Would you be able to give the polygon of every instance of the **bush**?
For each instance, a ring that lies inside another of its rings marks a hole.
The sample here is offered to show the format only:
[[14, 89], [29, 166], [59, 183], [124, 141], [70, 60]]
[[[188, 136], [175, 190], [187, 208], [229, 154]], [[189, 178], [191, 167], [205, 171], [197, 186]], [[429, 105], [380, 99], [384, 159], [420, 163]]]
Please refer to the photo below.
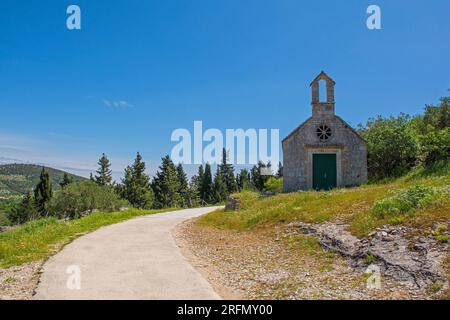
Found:
[[7, 217], [6, 213], [0, 211], [0, 226], [6, 226], [10, 225], [10, 222], [8, 218]]
[[445, 191], [440, 192], [436, 189], [432, 187], [421, 185], [417, 185], [402, 191], [391, 197], [375, 202], [372, 211], [378, 218], [395, 217], [406, 213], [416, 208], [424, 206], [433, 202]]
[[397, 117], [369, 119], [366, 126], [360, 126], [359, 130], [363, 138], [366, 139], [368, 147], [368, 171], [370, 177], [380, 179], [394, 176], [398, 176], [404, 173], [415, 165], [418, 147], [414, 132], [409, 125], [411, 120], [409, 116], [403, 114]]
[[85, 181], [67, 185], [64, 189], [56, 193], [50, 204], [50, 211], [54, 216], [71, 219], [78, 218], [85, 212], [90, 212], [97, 210], [108, 212], [117, 211], [119, 208], [128, 204], [125, 200], [120, 199], [113, 190], [113, 188], [108, 186], [101, 186], [91, 181]]
[[265, 182], [264, 186], [264, 190], [267, 191], [275, 193], [281, 193], [283, 189], [283, 179], [281, 178], [271, 177]]

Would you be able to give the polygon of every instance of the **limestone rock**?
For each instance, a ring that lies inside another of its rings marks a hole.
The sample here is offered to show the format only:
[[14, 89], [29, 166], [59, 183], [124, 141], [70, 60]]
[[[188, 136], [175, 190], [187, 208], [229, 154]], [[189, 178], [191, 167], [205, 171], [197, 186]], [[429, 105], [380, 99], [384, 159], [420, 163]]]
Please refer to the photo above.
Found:
[[447, 244], [440, 243], [431, 237], [420, 237], [406, 238], [407, 229], [403, 227], [382, 227], [371, 233], [368, 237], [360, 239], [354, 236], [350, 232], [346, 231], [347, 225], [329, 223], [319, 224], [296, 223], [301, 232], [316, 236], [321, 245], [331, 251], [337, 252], [350, 259], [352, 266], [362, 268], [367, 267], [369, 256], [382, 268], [385, 275], [390, 276], [397, 280], [422, 288], [433, 282], [438, 281], [448, 284], [442, 264], [449, 249]]

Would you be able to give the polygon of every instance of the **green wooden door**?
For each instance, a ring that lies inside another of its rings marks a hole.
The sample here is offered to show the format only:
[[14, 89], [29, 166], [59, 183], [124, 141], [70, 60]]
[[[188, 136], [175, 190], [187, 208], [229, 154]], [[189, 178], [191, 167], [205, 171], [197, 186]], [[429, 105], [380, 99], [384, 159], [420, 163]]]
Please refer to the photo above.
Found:
[[337, 175], [336, 158], [336, 154], [313, 154], [313, 188], [316, 190], [329, 190], [337, 186]]

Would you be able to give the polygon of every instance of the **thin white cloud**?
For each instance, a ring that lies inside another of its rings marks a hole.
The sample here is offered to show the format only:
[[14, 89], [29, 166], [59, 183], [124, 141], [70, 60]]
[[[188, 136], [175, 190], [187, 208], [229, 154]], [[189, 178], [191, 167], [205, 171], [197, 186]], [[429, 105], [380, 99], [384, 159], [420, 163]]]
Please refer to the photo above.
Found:
[[132, 104], [127, 101], [123, 100], [114, 100], [102, 99], [103, 104], [108, 107], [121, 108], [130, 108], [134, 107]]

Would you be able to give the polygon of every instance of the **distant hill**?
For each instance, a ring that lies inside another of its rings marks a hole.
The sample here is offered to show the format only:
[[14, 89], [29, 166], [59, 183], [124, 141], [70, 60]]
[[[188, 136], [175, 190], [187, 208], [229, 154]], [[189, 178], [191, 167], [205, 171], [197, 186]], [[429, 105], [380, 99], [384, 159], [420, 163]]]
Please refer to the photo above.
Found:
[[[38, 182], [42, 168], [42, 166], [30, 164], [7, 164], [3, 165], [0, 165], [0, 198], [6, 198], [19, 195], [22, 195], [29, 191], [31, 191]], [[50, 176], [54, 190], [58, 190], [60, 188], [59, 184], [62, 180], [65, 172], [64, 171], [46, 167]], [[85, 178], [68, 173], [73, 179], [75, 183], [86, 179]]]

